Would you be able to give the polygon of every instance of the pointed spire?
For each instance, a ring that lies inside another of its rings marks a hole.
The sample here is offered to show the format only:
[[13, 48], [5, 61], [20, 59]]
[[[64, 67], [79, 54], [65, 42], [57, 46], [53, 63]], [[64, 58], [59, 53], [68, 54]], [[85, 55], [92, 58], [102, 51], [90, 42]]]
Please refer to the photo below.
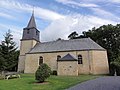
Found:
[[32, 12], [32, 15], [28, 24], [26, 28], [23, 29], [23, 35], [22, 40], [33, 40], [33, 39], [37, 41], [39, 41], [39, 33], [40, 33], [36, 26], [34, 15], [34, 9]]
[[27, 26], [27, 28], [32, 28], [32, 27], [36, 28], [36, 25], [34, 15], [34, 11], [33, 9], [32, 15], [29, 22]]

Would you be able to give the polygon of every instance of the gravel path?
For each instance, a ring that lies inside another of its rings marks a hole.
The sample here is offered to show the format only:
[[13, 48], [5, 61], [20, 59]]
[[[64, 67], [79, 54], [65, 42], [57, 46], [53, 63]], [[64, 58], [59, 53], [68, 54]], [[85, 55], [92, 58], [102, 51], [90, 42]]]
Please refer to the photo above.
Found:
[[72, 87], [66, 90], [120, 90], [120, 76], [104, 76], [106, 77], [101, 77], [96, 79], [87, 81]]

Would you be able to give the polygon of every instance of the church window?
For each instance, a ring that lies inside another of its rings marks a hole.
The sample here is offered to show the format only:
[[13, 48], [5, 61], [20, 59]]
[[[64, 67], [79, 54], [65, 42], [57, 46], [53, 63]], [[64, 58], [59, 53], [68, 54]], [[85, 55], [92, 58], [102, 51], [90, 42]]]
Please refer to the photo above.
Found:
[[39, 65], [43, 63], [43, 57], [41, 55], [39, 58]]
[[30, 31], [28, 30], [30, 29], [27, 29], [27, 33], [28, 35]]
[[82, 55], [78, 55], [78, 64], [83, 64], [82, 57]]
[[61, 57], [59, 54], [57, 57], [57, 59], [58, 61]]

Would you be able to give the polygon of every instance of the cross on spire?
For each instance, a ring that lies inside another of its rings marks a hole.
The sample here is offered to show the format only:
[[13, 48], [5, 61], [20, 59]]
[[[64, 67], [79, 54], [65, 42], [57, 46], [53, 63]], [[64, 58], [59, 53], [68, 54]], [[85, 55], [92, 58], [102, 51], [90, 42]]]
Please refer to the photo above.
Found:
[[32, 13], [34, 16], [34, 6], [33, 4], [33, 9]]
[[27, 27], [23, 29], [23, 35], [22, 40], [33, 40], [33, 39], [37, 41], [39, 41], [39, 33], [40, 33], [37, 28], [36, 25], [35, 19], [34, 16], [34, 8], [32, 14], [32, 15], [28, 23]]
[[34, 16], [34, 7], [33, 5], [33, 10], [32, 15], [29, 22], [27, 26], [27, 28], [34, 28], [32, 27], [36, 28], [36, 24]]

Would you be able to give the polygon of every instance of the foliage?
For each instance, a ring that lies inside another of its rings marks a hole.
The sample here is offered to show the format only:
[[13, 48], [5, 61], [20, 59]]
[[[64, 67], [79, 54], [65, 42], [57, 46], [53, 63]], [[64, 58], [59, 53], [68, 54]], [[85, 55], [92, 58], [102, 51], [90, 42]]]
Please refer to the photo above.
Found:
[[109, 62], [114, 60], [118, 55], [120, 52], [120, 46], [119, 48], [120, 44], [120, 24], [118, 24], [115, 26], [114, 26], [110, 24], [108, 25], [104, 25], [98, 28], [95, 28], [95, 27], [91, 30], [84, 32], [83, 31], [83, 36], [86, 37], [90, 37], [92, 39], [104, 48], [107, 49], [109, 58]]
[[76, 39], [78, 37], [78, 33], [75, 31], [71, 33], [68, 37], [70, 39]]
[[34, 74], [21, 74], [21, 78], [16, 78], [8, 80], [0, 80], [0, 90], [65, 90], [65, 89], [70, 87], [76, 84], [92, 79], [94, 79], [99, 76], [89, 75], [72, 76], [57, 76], [51, 75], [50, 78], [49, 78], [45, 81], [49, 81], [49, 82], [44, 84], [40, 83], [39, 84], [37, 83], [38, 84], [35, 83]]
[[110, 63], [111, 67], [111, 71], [110, 69], [111, 75], [114, 75], [116, 71], [117, 76], [120, 76], [120, 56], [118, 56], [115, 60]]
[[108, 55], [109, 63], [115, 59], [120, 53], [120, 24], [118, 24], [115, 26], [114, 26], [110, 24], [106, 25], [105, 25], [98, 27], [100, 28], [92, 28], [92, 30], [85, 31], [84, 30], [83, 35], [78, 35], [78, 37], [74, 36], [77, 34], [73, 35], [73, 34], [77, 32], [75, 32], [70, 34], [68, 37], [72, 36], [71, 40], [72, 39], [83, 38], [87, 38], [89, 37], [97, 43], [108, 51]]
[[49, 66], [46, 64], [44, 63], [40, 65], [35, 74], [36, 81], [37, 79], [40, 83], [45, 81], [45, 78], [46, 80], [49, 76], [50, 77], [51, 70]]
[[4, 40], [1, 42], [0, 47], [0, 70], [2, 70], [13, 71], [17, 69], [16, 66], [17, 68], [18, 59], [19, 51], [17, 51], [17, 48], [15, 42], [13, 40], [13, 36], [10, 32], [9, 30], [7, 33], [6, 31], [6, 34], [4, 36]]

